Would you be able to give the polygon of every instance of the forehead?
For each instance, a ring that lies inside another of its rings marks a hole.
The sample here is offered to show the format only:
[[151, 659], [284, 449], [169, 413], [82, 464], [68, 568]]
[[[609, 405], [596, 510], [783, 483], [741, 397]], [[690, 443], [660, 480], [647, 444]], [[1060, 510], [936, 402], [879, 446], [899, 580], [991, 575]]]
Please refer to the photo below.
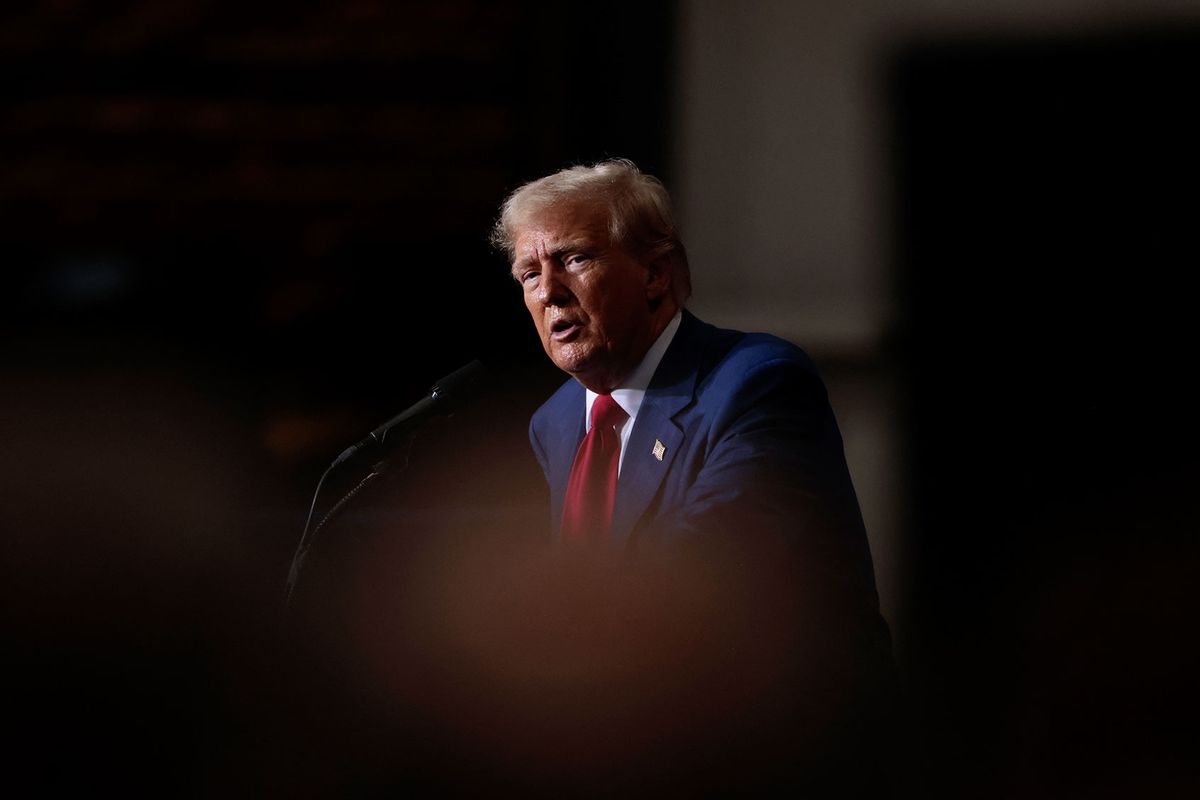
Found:
[[542, 251], [550, 252], [562, 246], [585, 243], [608, 246], [610, 238], [609, 228], [610, 218], [606, 204], [594, 201], [583, 200], [550, 204], [528, 210], [513, 226], [514, 260], [518, 261], [528, 257], [535, 257]]

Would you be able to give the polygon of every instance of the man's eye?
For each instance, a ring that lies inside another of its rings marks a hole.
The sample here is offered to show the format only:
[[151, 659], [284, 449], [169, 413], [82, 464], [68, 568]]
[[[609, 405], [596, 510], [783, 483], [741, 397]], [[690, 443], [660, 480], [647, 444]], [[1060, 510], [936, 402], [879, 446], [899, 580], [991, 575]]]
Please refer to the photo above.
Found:
[[540, 273], [533, 271], [527, 271], [522, 274], [519, 281], [523, 284], [527, 284], [531, 282], [531, 280], [536, 280]]
[[565, 265], [570, 266], [582, 264], [588, 260], [588, 255], [581, 253], [577, 253], [568, 256], [564, 261]]

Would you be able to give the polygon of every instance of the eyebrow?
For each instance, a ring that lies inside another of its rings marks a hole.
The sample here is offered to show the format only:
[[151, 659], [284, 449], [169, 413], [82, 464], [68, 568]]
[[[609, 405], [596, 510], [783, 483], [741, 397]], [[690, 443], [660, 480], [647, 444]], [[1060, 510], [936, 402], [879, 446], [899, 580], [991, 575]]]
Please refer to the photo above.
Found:
[[[559, 242], [549, 253], [552, 260], [561, 260], [566, 254], [582, 251], [595, 251], [595, 247], [587, 237], [576, 237], [576, 238]], [[511, 269], [514, 278], [519, 279], [519, 271], [531, 262], [536, 262], [537, 259], [526, 256], [513, 261]]]

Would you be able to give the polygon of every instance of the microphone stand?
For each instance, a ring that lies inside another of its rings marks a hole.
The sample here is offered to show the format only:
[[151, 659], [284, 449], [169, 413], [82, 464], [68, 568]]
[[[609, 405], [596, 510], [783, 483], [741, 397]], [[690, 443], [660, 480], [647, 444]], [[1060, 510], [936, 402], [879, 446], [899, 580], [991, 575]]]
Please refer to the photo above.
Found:
[[365, 439], [343, 451], [326, 469], [318, 481], [298, 546], [290, 565], [284, 593], [282, 612], [285, 622], [290, 609], [293, 596], [304, 562], [320, 531], [328, 524], [370, 483], [386, 469], [387, 459], [377, 461], [368, 475], [362, 479], [335, 503], [309, 533], [319, 494], [325, 481], [333, 470], [370, 445], [382, 447], [389, 434], [414, 425], [445, 405], [467, 386], [478, 381], [483, 373], [483, 366], [476, 360], [443, 378], [433, 386], [427, 396], [400, 414], [376, 428]]
[[292, 598], [300, 573], [309, 551], [321, 530], [329, 524], [356, 495], [383, 472], [386, 467], [386, 460], [381, 460], [374, 465], [370, 473], [361, 480], [335, 503], [312, 530], [310, 535], [309, 529], [315, 505], [325, 479], [342, 461], [337, 461], [327, 468], [319, 480], [301, 538], [290, 565], [285, 590], [283, 604], [283, 612], [285, 619], [290, 610]]

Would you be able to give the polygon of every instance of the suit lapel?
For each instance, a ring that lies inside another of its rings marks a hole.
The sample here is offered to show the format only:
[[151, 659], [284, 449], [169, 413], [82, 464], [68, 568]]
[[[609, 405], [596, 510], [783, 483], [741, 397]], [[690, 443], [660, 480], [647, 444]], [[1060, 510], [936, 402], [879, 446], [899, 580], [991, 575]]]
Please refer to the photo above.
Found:
[[[646, 511], [661, 485], [679, 451], [683, 438], [683, 433], [664, 408], [649, 407], [645, 400], [640, 410], [625, 454], [615, 500], [611, 536], [613, 544], [619, 547], [624, 545], [637, 522]], [[661, 462], [654, 454], [656, 442], [664, 447]]]
[[555, 426], [551, 441], [554, 445], [547, 454], [549, 461], [549, 473], [553, 481], [551, 488], [551, 517], [553, 530], [557, 533], [561, 518], [567, 485], [576, 453], [585, 434], [584, 425], [585, 389], [572, 379], [568, 389], [564, 394], [558, 411], [551, 416]]
[[[662, 484], [683, 444], [683, 432], [673, 418], [693, 401], [696, 378], [694, 348], [701, 323], [685, 310], [684, 318], [643, 399], [624, 457], [614, 505], [611, 539], [615, 546], [624, 546], [638, 521], [646, 512]], [[655, 454], [656, 449], [661, 451], [661, 461]]]

